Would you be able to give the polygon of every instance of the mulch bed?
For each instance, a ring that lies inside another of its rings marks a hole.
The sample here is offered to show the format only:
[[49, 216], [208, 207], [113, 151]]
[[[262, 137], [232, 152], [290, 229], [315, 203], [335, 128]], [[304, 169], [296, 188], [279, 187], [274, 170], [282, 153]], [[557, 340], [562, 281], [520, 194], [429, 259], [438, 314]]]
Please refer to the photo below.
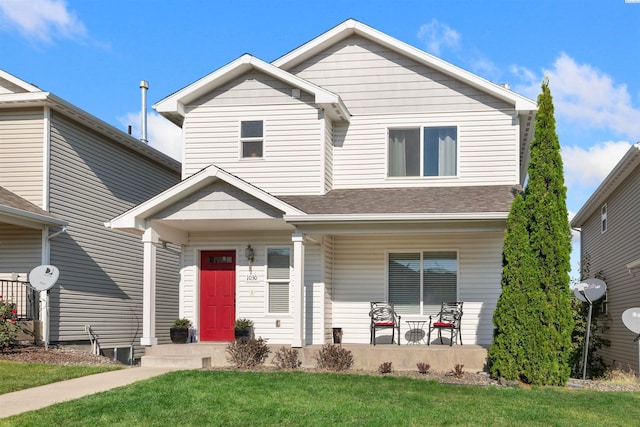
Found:
[[[107, 357], [93, 355], [84, 351], [66, 347], [51, 347], [46, 351], [43, 346], [22, 345], [6, 350], [0, 350], [0, 360], [65, 365], [120, 365], [119, 362]], [[382, 374], [375, 372], [354, 370], [350, 370], [346, 373], [355, 374], [385, 376], [398, 376], [409, 377], [422, 380], [432, 380], [448, 384], [511, 387], [530, 387], [527, 385], [514, 382], [500, 381], [492, 378], [485, 372], [464, 372], [461, 376], [457, 376], [450, 372], [429, 372], [425, 374], [421, 374], [416, 371], [396, 371], [386, 374]], [[565, 387], [575, 389], [584, 389], [604, 391], [617, 391], [640, 392], [640, 381], [610, 381], [570, 379]], [[262, 367], [257, 370], [273, 370], [273, 367]], [[307, 371], [319, 372], [318, 370], [311, 369]]]

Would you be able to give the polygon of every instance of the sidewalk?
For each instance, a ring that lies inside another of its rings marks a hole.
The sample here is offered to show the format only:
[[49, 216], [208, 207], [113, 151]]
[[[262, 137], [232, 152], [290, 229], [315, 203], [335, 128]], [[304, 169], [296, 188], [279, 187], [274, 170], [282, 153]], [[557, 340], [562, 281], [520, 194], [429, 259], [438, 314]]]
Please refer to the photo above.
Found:
[[86, 376], [0, 395], [0, 419], [20, 413], [38, 409], [54, 404], [74, 399], [127, 385], [142, 380], [161, 375], [176, 369], [165, 368], [133, 367]]

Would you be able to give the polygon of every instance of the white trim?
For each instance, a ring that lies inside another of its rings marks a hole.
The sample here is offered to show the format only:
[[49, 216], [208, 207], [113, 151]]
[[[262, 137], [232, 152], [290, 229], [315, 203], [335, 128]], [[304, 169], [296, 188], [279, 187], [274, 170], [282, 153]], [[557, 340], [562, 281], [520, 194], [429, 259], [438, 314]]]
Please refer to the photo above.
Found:
[[335, 222], [396, 222], [400, 223], [410, 221], [445, 221], [449, 220], [453, 221], [458, 220], [503, 220], [508, 218], [508, 212], [473, 212], [471, 213], [430, 213], [403, 214], [399, 213], [377, 214], [319, 214], [297, 215], [286, 214], [284, 218], [288, 223]]
[[0, 217], [4, 214], [11, 217], [20, 223], [20, 224], [30, 228], [34, 227], [33, 223], [37, 223], [37, 229], [42, 225], [51, 225], [64, 226], [69, 224], [66, 221], [54, 218], [50, 216], [35, 213], [15, 208], [5, 205], [0, 205]]
[[50, 153], [51, 151], [51, 139], [50, 135], [51, 123], [51, 107], [45, 106], [43, 110], [43, 172], [42, 179], [43, 183], [42, 196], [42, 209], [49, 212], [50, 198], [50, 181], [51, 159]]
[[0, 78], [4, 79], [28, 92], [40, 92], [41, 90], [37, 87], [24, 81], [13, 75], [5, 71], [0, 69]]
[[640, 167], [640, 142], [637, 142], [629, 148], [623, 157], [597, 188], [576, 214], [571, 221], [572, 228], [580, 228], [589, 218], [604, 202], [607, 198], [636, 168]]
[[[237, 59], [158, 102], [153, 107], [156, 111], [181, 127], [185, 114], [185, 106], [207, 93], [252, 69], [257, 70], [303, 91], [314, 95], [316, 104], [321, 106], [336, 120], [349, 121], [351, 115], [347, 108], [338, 95], [276, 67], [249, 54], [245, 54]], [[178, 121], [173, 116], [176, 112], [182, 118]]]
[[[199, 189], [203, 188], [217, 180], [221, 180], [282, 211], [287, 215], [305, 216], [303, 212], [262, 190], [235, 176], [211, 164], [206, 168], [196, 173], [188, 178], [106, 223], [106, 227], [114, 229], [130, 229], [144, 232], [146, 219], [165, 208], [177, 202]], [[187, 243], [189, 235], [185, 232], [177, 232], [182, 235], [181, 240], [175, 243]]]

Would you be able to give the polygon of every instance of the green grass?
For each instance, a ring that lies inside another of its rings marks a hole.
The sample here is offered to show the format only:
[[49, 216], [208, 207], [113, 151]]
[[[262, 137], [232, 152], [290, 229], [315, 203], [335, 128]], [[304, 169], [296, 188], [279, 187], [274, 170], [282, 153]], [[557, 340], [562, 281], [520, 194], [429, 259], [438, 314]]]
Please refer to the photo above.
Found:
[[112, 370], [121, 368], [114, 366], [71, 366], [16, 362], [0, 360], [0, 394], [11, 392], [46, 384], [88, 375]]
[[474, 425], [481, 426], [561, 426], [594, 425], [621, 426], [635, 425], [640, 417], [640, 393], [604, 392], [550, 388], [516, 389], [512, 388], [447, 385], [409, 378], [340, 374], [323, 374], [295, 372], [183, 371], [170, 373], [118, 389], [1, 420], [0, 426], [93, 426], [97, 425], [148, 426], [178, 425], [183, 426], [253, 426], [258, 425], [303, 426], [355, 425], [386, 426]]

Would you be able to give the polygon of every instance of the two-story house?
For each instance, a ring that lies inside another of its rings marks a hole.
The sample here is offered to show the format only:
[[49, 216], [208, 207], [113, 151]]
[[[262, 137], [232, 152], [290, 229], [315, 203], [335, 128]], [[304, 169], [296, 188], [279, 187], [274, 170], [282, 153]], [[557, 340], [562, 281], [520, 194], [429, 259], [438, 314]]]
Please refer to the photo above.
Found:
[[639, 361], [637, 334], [626, 328], [621, 315], [628, 309], [640, 307], [640, 220], [640, 151], [640, 143], [635, 143], [626, 153], [574, 217], [571, 222], [572, 227], [580, 229], [581, 233], [580, 255], [582, 260], [589, 262], [589, 276], [602, 275], [607, 287], [605, 298], [605, 308], [606, 316], [601, 319], [605, 329], [602, 336], [610, 341], [610, 346], [606, 346], [598, 351], [608, 365], [616, 369], [637, 370]]
[[534, 102], [352, 19], [347, 21], [270, 63], [246, 54], [155, 104], [155, 110], [183, 129], [183, 182], [111, 220], [110, 227], [141, 235], [145, 246], [145, 310], [143, 344], [154, 344], [154, 303], [157, 294], [155, 251], [164, 241], [179, 244], [182, 249], [179, 302], [181, 315], [192, 319], [199, 341], [232, 341], [234, 318], [251, 318], [256, 336], [296, 347], [331, 342], [332, 328], [342, 328], [344, 343], [369, 343], [370, 301], [392, 301], [404, 320], [423, 320], [438, 311], [442, 301], [464, 300], [463, 343], [490, 344], [493, 331], [492, 316], [501, 288], [501, 253], [506, 220], [514, 194], [524, 181], [536, 107]]
[[[93, 340], [95, 350], [109, 355], [118, 352], [117, 357], [123, 361], [141, 356], [140, 333], [142, 326], [142, 245], [137, 237], [104, 228], [106, 221], [180, 181], [180, 163], [51, 93], [0, 70], [0, 281], [2, 298], [20, 306], [19, 317], [43, 321], [41, 339], [53, 344], [87, 346]], [[178, 254], [160, 248], [157, 281], [158, 296], [157, 313], [161, 342], [169, 341], [168, 327], [177, 316]], [[25, 283], [32, 268], [44, 264], [55, 265], [60, 273], [57, 284], [48, 292], [40, 292], [40, 314], [22, 312], [24, 302], [33, 297]]]

